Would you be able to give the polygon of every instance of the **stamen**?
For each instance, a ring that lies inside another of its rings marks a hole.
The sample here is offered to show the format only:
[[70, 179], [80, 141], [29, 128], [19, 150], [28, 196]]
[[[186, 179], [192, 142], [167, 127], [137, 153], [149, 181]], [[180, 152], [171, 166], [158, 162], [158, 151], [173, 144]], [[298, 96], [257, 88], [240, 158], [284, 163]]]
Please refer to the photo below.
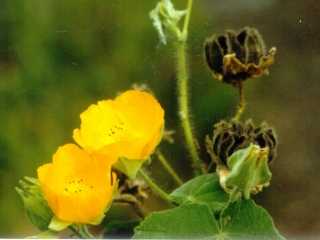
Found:
[[64, 192], [70, 194], [76, 194], [84, 192], [92, 191], [93, 189], [93, 185], [88, 185], [83, 178], [79, 178], [81, 179], [76, 179], [68, 180], [66, 183], [66, 187], [64, 188]]

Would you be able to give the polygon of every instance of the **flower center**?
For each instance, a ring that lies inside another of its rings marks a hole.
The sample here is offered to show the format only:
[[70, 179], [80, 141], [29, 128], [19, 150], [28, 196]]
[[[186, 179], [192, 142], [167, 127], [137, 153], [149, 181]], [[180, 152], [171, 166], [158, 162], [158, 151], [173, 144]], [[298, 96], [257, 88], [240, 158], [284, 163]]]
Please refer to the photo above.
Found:
[[64, 191], [65, 193], [70, 195], [73, 194], [78, 194], [88, 192], [93, 190], [94, 189], [93, 185], [88, 184], [83, 178], [74, 178], [67, 181], [65, 185]]
[[123, 121], [121, 120], [118, 121], [118, 122], [114, 124], [108, 129], [107, 128], [106, 135], [109, 137], [113, 137], [111, 138], [116, 137], [122, 135], [125, 130], [125, 125]]

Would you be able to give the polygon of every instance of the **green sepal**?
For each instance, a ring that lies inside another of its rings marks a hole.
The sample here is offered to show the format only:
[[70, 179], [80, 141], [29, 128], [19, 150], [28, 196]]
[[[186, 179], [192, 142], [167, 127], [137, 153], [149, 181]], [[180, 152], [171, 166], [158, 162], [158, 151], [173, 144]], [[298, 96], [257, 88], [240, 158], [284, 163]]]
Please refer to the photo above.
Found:
[[48, 230], [48, 226], [53, 216], [53, 214], [46, 201], [43, 196], [40, 186], [37, 179], [29, 177], [23, 177], [25, 178], [19, 181], [19, 187], [15, 187], [15, 189], [21, 198], [23, 202], [26, 213], [28, 217], [32, 224], [38, 228], [39, 230], [44, 231]]
[[131, 179], [135, 179], [138, 172], [143, 164], [146, 160], [141, 160], [129, 159], [122, 157], [118, 159], [118, 161], [114, 164], [114, 168], [115, 168], [126, 175], [127, 176]]
[[252, 193], [256, 193], [262, 190], [262, 188], [268, 186], [271, 180], [272, 174], [269, 168], [268, 161], [268, 153], [270, 151], [266, 148], [261, 148], [257, 145], [251, 144], [248, 148], [239, 150], [234, 153], [228, 158], [227, 163], [229, 171], [228, 174], [220, 178], [221, 186], [226, 190], [234, 193], [234, 191], [239, 192], [243, 195], [245, 199], [249, 199], [251, 194]]
[[72, 223], [63, 221], [64, 220], [61, 220], [54, 216], [51, 220], [50, 224], [49, 225], [49, 229], [53, 231], [60, 232], [58, 231], [62, 231], [64, 230], [71, 225], [72, 225]]

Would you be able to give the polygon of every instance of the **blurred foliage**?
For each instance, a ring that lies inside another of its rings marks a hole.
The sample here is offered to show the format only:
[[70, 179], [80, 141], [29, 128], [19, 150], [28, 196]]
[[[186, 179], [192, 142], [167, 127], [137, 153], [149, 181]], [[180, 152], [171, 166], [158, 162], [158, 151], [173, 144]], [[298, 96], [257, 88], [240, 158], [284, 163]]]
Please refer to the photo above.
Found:
[[[161, 45], [149, 19], [148, 13], [158, 1], [128, 1], [71, 0], [65, 1], [43, 0], [1, 0], [0, 17], [0, 197], [0, 237], [33, 235], [36, 231], [27, 220], [14, 187], [22, 176], [35, 176], [37, 166], [49, 160], [58, 146], [71, 141], [72, 130], [79, 125], [79, 113], [92, 103], [100, 99], [112, 97], [135, 84], [147, 84], [154, 92], [166, 110], [166, 125], [168, 129], [180, 130], [177, 122], [174, 56], [172, 49]], [[290, 234], [316, 234], [320, 232], [318, 196], [320, 190], [315, 190], [314, 183], [320, 180], [315, 170], [319, 166], [317, 144], [320, 130], [318, 125], [317, 104], [319, 100], [317, 75], [319, 75], [320, 49], [319, 45], [320, 33], [317, 25], [320, 9], [316, 0], [297, 1], [253, 0], [225, 1], [204, 0], [195, 2], [191, 25], [189, 53], [192, 57], [189, 62], [192, 73], [190, 90], [192, 98], [191, 105], [199, 142], [203, 146], [204, 135], [211, 131], [213, 123], [233, 113], [237, 98], [234, 89], [213, 80], [203, 61], [202, 48], [204, 39], [213, 33], [220, 33], [227, 28], [237, 29], [247, 25], [257, 27], [265, 37], [267, 46], [278, 46], [277, 64], [272, 68], [270, 76], [247, 84], [248, 111], [246, 115], [259, 120], [265, 119], [276, 127], [280, 136], [280, 155], [274, 164], [274, 174], [273, 185], [259, 197], [271, 212], [281, 230]], [[182, 142], [181, 131], [177, 131], [175, 138], [178, 150], [165, 142], [161, 147], [184, 180], [191, 176]], [[171, 191], [173, 184], [162, 171], [158, 162], [154, 161], [150, 169], [165, 188]], [[177, 0], [177, 5], [183, 9], [185, 1]], [[209, 158], [202, 149], [203, 158]]]

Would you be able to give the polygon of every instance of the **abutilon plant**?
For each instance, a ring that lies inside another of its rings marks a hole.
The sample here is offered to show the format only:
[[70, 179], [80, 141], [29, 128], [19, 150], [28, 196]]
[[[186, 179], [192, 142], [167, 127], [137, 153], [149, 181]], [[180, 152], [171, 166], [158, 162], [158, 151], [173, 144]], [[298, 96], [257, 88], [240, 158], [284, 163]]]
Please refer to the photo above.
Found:
[[[189, 26], [194, 0], [188, 0], [186, 9], [177, 10], [171, 0], [160, 0], [150, 13], [150, 17], [163, 45], [172, 44], [175, 51], [178, 104], [177, 111], [184, 139], [184, 146], [189, 156], [185, 163], [191, 165], [194, 175], [192, 179], [185, 181], [179, 176], [159, 148], [160, 142], [167, 140], [174, 144], [179, 144], [172, 141], [171, 131], [165, 130], [165, 109], [150, 90], [140, 89], [130, 89], [121, 93], [113, 99], [105, 99], [91, 105], [80, 114], [81, 123], [72, 133], [75, 143], [67, 143], [59, 147], [49, 163], [44, 164], [37, 169], [37, 178], [25, 177], [16, 189], [21, 197], [29, 220], [42, 232], [35, 237], [56, 237], [101, 238], [124, 232], [135, 239], [178, 238], [234, 239], [284, 239], [277, 229], [271, 217], [265, 209], [255, 203], [252, 197], [271, 185], [272, 173], [269, 166], [277, 157], [278, 139], [274, 128], [265, 122], [257, 124], [251, 119], [242, 120], [242, 115], [245, 110], [244, 84], [250, 79], [258, 78], [269, 73], [269, 69], [275, 60], [276, 48], [267, 49], [262, 36], [256, 28], [246, 27], [238, 31], [228, 30], [222, 35], [215, 34], [205, 40], [203, 50], [204, 60], [214, 79], [239, 89], [240, 98], [238, 108], [233, 116], [213, 124], [212, 131], [201, 141], [197, 140], [190, 116], [191, 112], [189, 105], [189, 71], [187, 46]], [[169, 193], [156, 183], [145, 168], [155, 156], [178, 186], [175, 190]], [[146, 199], [150, 197], [150, 190], [165, 202], [168, 209], [150, 213], [144, 205]], [[133, 220], [128, 217], [121, 218], [113, 211], [123, 204], [127, 204], [137, 217]], [[211, 159], [209, 164], [204, 161], [198, 150], [198, 145], [205, 146]]]

